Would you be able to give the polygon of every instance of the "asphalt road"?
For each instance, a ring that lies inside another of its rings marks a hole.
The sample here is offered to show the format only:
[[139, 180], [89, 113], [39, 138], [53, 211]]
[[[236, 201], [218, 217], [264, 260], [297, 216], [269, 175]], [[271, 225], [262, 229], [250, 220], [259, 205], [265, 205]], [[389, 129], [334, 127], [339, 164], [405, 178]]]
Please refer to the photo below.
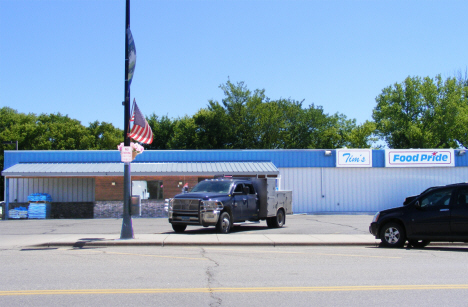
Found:
[[245, 247], [131, 247], [71, 248], [37, 248], [7, 249], [1, 251], [3, 265], [0, 281], [0, 306], [208, 306], [394, 306], [400, 304], [407, 306], [463, 306], [468, 299], [468, 266], [464, 265], [468, 249], [456, 247], [413, 249], [386, 249], [374, 247], [350, 246], [320, 247]]
[[[286, 223], [283, 228], [275, 229], [268, 228], [265, 221], [257, 223], [249, 223], [233, 228], [232, 232], [239, 234], [257, 233], [262, 234], [369, 234], [368, 228], [373, 216], [371, 215], [288, 215], [286, 219]], [[0, 221], [0, 235], [26, 235], [30, 234], [34, 235], [45, 234], [120, 234], [122, 226], [122, 219], [58, 219], [36, 220], [4, 220]], [[158, 234], [173, 233], [172, 227], [168, 222], [167, 218], [132, 218], [133, 229], [135, 234]], [[190, 234], [196, 234], [217, 233], [214, 227], [189, 226], [185, 233]]]

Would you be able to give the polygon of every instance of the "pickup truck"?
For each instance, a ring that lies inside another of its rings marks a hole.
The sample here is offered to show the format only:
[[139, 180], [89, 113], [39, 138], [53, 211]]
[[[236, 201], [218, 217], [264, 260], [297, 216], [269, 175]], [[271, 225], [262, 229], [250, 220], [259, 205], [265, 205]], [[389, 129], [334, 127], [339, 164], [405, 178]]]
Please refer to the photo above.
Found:
[[215, 226], [220, 233], [229, 233], [234, 223], [265, 220], [268, 227], [277, 228], [284, 226], [286, 219], [286, 214], [292, 214], [292, 191], [276, 191], [276, 178], [224, 178], [210, 179], [199, 182], [191, 191], [177, 195], [169, 201], [168, 212], [168, 218], [174, 231], [179, 233], [184, 231], [188, 225]]

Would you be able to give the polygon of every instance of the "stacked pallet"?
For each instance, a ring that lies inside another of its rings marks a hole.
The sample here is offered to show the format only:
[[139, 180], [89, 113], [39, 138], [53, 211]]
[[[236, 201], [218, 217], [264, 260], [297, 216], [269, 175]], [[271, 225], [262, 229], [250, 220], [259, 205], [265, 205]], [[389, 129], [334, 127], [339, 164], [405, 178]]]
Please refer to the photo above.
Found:
[[28, 215], [29, 219], [43, 219], [50, 218], [51, 204], [49, 203], [30, 203], [28, 209]]
[[48, 194], [42, 193], [36, 193], [28, 196], [29, 205], [28, 208], [28, 217], [31, 219], [45, 219], [50, 218], [51, 206], [52, 197]]
[[14, 209], [10, 209], [8, 212], [9, 214], [9, 218], [14, 219], [24, 219], [28, 218], [28, 209], [25, 207], [18, 207]]

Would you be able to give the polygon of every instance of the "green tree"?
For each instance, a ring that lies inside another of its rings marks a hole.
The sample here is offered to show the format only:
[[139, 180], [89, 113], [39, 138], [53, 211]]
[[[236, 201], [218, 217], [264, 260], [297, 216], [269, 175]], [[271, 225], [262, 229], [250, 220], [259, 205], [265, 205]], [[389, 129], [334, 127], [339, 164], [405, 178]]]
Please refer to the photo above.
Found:
[[209, 101], [208, 109], [200, 109], [193, 117], [196, 128], [195, 132], [196, 134], [196, 148], [201, 149], [227, 149], [231, 142], [230, 138], [231, 138], [230, 134], [229, 119], [224, 108], [217, 102]]
[[[4, 150], [14, 150], [16, 146], [2, 143], [6, 141], [18, 141], [18, 149], [31, 149], [29, 143], [30, 141], [29, 132], [34, 129], [36, 118], [35, 114], [27, 114], [19, 113], [14, 109], [7, 107], [2, 107], [0, 110], [0, 169], [4, 170]], [[0, 195], [0, 200], [3, 200], [4, 182], [4, 177], [0, 175], [0, 191], [3, 191]]]
[[373, 118], [376, 123], [377, 129], [379, 133], [391, 148], [409, 148], [414, 146], [411, 144], [419, 143], [420, 145], [414, 147], [419, 148], [424, 142], [420, 133], [424, 128], [420, 118], [422, 111], [422, 106], [420, 100], [419, 90], [421, 82], [420, 78], [413, 78], [407, 77], [402, 85], [397, 83], [392, 87], [388, 87], [384, 89], [380, 95], [376, 98], [377, 102], [377, 106], [373, 112]]
[[197, 128], [195, 124], [194, 119], [186, 115], [182, 118], [177, 119], [174, 124], [174, 132], [171, 138], [168, 143], [170, 149], [197, 149], [197, 141], [196, 130]]
[[220, 85], [226, 97], [222, 101], [222, 106], [224, 107], [227, 117], [226, 128], [228, 142], [227, 140], [226, 148], [243, 149], [256, 148], [259, 139], [256, 136], [255, 125], [258, 118], [258, 114], [255, 114], [256, 108], [267, 99], [264, 94], [264, 90], [256, 90], [252, 93], [242, 81], [235, 84], [228, 80], [226, 84]]
[[252, 144], [252, 148], [259, 149], [274, 149], [283, 148], [286, 129], [285, 113], [286, 109], [282, 103], [277, 101], [268, 101], [257, 104], [252, 112], [254, 116], [253, 115], [252, 131], [254, 139], [254, 143]]
[[34, 140], [32, 144], [33, 149], [48, 150], [85, 150], [93, 147], [94, 139], [87, 129], [77, 120], [69, 118], [68, 115], [62, 115], [59, 113], [55, 114], [42, 114], [37, 117], [36, 127], [33, 132], [34, 136]]
[[[15, 110], [8, 107], [4, 107], [0, 109], [0, 141], [18, 141], [18, 147], [22, 149], [33, 149], [31, 144], [33, 141], [33, 134], [36, 126], [37, 116], [31, 113], [27, 114], [19, 113]], [[9, 145], [4, 145], [0, 144], [3, 150], [13, 148]], [[3, 152], [1, 158], [3, 162]]]
[[144, 145], [146, 149], [159, 150], [170, 149], [169, 143], [174, 133], [174, 128], [175, 122], [167, 116], [158, 117], [154, 112], [147, 120], [147, 121], [151, 128], [153, 133], [153, 142], [148, 145]]
[[318, 106], [317, 107], [313, 104], [306, 108], [302, 106], [303, 102], [287, 101], [282, 102], [285, 107], [285, 123], [286, 131], [283, 143], [283, 148], [288, 149], [298, 149], [319, 148], [319, 144], [321, 137], [321, 132], [324, 125], [326, 124], [328, 116], [323, 111], [322, 107]]
[[[197, 114], [195, 122], [199, 127], [197, 134], [201, 143], [197, 145], [199, 149], [208, 138], [218, 148], [249, 149], [267, 149], [336, 148], [345, 146], [352, 147], [370, 147], [374, 139], [373, 134], [375, 127], [370, 122], [362, 125], [357, 125], [355, 120], [348, 119], [342, 114], [335, 114], [330, 116], [323, 111], [322, 107], [312, 105], [303, 109], [303, 101], [297, 101], [290, 99], [270, 100], [265, 94], [265, 90], [250, 91], [242, 81], [235, 84], [229, 80], [220, 86], [226, 96], [221, 104], [216, 101], [210, 101], [209, 112], [201, 111]], [[215, 131], [209, 132], [214, 127]], [[204, 137], [199, 137], [201, 132]], [[221, 136], [217, 137], [218, 132]], [[216, 111], [215, 115], [212, 111]]]
[[377, 105], [373, 111], [373, 118], [375, 122], [378, 135], [385, 140], [390, 148], [455, 148], [467, 143], [464, 137], [464, 128], [467, 122], [466, 116], [467, 106], [466, 86], [454, 78], [448, 78], [445, 83], [439, 75], [434, 78], [407, 77], [402, 84], [396, 83], [392, 86], [385, 88], [376, 99]]
[[117, 145], [124, 141], [123, 132], [121, 129], [115, 127], [110, 123], [94, 121], [86, 128], [89, 133], [93, 138], [93, 143], [89, 149], [102, 150], [109, 150], [116, 149]]
[[350, 132], [347, 137], [348, 143], [347, 147], [352, 148], [363, 148], [380, 147], [375, 145], [379, 139], [375, 136], [376, 124], [372, 121], [367, 121], [362, 124], [355, 126]]
[[[78, 121], [62, 115], [60, 113], [51, 115], [43, 114], [40, 115], [19, 113], [15, 110], [8, 107], [4, 107], [0, 109], [0, 141], [18, 141], [18, 146], [20, 150], [35, 150], [40, 149], [49, 150], [72, 149], [88, 149], [93, 148], [93, 137], [89, 131]], [[15, 149], [10, 145], [0, 144], [0, 166], [3, 170], [4, 154], [4, 150], [11, 149]], [[3, 192], [3, 184], [4, 178], [1, 176], [0, 183]], [[116, 143], [111, 146], [115, 149]]]

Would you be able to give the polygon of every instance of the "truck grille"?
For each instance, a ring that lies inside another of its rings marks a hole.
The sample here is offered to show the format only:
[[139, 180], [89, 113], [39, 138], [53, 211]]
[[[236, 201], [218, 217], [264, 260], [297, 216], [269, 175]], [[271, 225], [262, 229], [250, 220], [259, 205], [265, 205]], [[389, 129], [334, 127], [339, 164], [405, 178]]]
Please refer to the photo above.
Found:
[[179, 199], [175, 198], [174, 200], [173, 198], [173, 210], [176, 211], [194, 211], [198, 212], [199, 208], [199, 200], [197, 199]]
[[173, 214], [173, 221], [182, 221], [190, 223], [199, 223], [199, 207], [200, 199], [179, 199], [175, 198], [173, 201], [173, 208], [172, 206]]

